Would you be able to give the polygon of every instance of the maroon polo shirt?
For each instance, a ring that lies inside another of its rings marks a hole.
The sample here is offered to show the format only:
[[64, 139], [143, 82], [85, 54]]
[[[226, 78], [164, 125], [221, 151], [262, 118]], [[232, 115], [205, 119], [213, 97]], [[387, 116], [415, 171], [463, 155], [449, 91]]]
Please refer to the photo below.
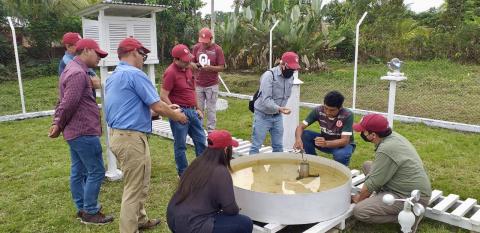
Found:
[[81, 136], [100, 136], [101, 132], [100, 115], [99, 108], [93, 95], [92, 94], [92, 83], [88, 74], [88, 67], [76, 56], [73, 61], [69, 62], [66, 67], [60, 78], [59, 89], [59, 99], [55, 111], [53, 123], [59, 127], [63, 134], [65, 140], [71, 140]]
[[[208, 57], [211, 66], [218, 66], [225, 65], [225, 60], [223, 51], [221, 47], [217, 44], [213, 44], [207, 48], [201, 43], [197, 43], [194, 47], [192, 53], [194, 56], [195, 62], [198, 63], [201, 57]], [[218, 84], [219, 79], [218, 78], [218, 72], [201, 70], [195, 73], [196, 81], [196, 85], [203, 87], [209, 87]]]
[[180, 68], [174, 62], [164, 71], [163, 79], [162, 88], [170, 92], [168, 96], [172, 104], [177, 104], [181, 106], [190, 107], [196, 106], [195, 80], [193, 76], [191, 68], [184, 69]]

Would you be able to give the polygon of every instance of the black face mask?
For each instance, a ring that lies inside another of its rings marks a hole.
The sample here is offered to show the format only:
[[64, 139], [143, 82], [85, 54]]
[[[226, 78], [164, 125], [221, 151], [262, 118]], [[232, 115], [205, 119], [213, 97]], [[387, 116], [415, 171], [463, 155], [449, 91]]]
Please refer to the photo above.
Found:
[[284, 78], [288, 79], [292, 77], [295, 70], [291, 69], [284, 69], [286, 70], [282, 70], [282, 74]]
[[360, 134], [362, 139], [367, 142], [371, 142], [373, 140], [370, 140], [366, 137], [368, 136], [365, 136], [363, 132]]

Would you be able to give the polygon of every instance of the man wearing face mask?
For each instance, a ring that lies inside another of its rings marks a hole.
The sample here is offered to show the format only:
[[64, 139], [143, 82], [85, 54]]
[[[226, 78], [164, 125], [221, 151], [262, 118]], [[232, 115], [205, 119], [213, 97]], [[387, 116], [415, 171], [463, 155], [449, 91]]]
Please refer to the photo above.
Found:
[[[403, 208], [404, 202], [396, 202], [392, 205], [385, 204], [382, 200], [385, 194], [391, 194], [397, 199], [402, 199], [410, 197], [412, 190], [419, 190], [421, 193], [421, 197], [419, 202], [426, 207], [430, 198], [431, 192], [431, 185], [421, 159], [414, 147], [406, 138], [397, 133], [392, 131], [386, 118], [379, 114], [368, 114], [358, 124], [354, 124], [353, 128], [356, 132], [360, 132], [362, 139], [375, 145], [375, 157], [374, 161], [366, 161], [363, 166], [363, 171], [366, 175], [365, 182], [359, 194], [352, 197], [352, 202], [357, 204], [352, 211], [355, 218], [363, 222], [372, 223], [380, 223], [397, 222], [398, 215]], [[420, 219], [417, 219], [413, 231], [414, 233]], [[369, 197], [375, 191], [376, 195]]]
[[[297, 128], [295, 134], [296, 140], [294, 146], [297, 149], [304, 149], [307, 154], [316, 155], [316, 149], [317, 149], [325, 153], [332, 154], [334, 160], [347, 166], [349, 165], [350, 159], [355, 147], [352, 128], [353, 122], [353, 114], [350, 110], [343, 108], [344, 96], [337, 91], [330, 91], [324, 98], [324, 104], [313, 109], [308, 116]], [[320, 132], [316, 132], [304, 129], [316, 122], [318, 122], [320, 127]]]
[[285, 52], [282, 56], [279, 65], [263, 73], [259, 90], [259, 96], [254, 105], [254, 117], [252, 139], [252, 145], [248, 154], [258, 154], [261, 146], [265, 139], [267, 132], [270, 132], [272, 144], [273, 152], [283, 152], [283, 116], [280, 114], [290, 114], [291, 110], [285, 107], [290, 96], [293, 83], [293, 73], [300, 68], [298, 55], [293, 52]]

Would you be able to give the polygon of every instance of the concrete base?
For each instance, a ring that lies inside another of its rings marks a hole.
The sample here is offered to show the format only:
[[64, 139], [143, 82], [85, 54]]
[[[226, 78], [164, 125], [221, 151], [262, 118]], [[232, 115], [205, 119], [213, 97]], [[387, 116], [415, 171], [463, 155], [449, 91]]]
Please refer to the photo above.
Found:
[[219, 99], [221, 98], [217, 99], [216, 108], [217, 111], [223, 111], [227, 109], [228, 107], [228, 101], [224, 99]]
[[117, 169], [113, 171], [106, 171], [105, 176], [109, 181], [118, 181], [122, 179], [123, 178], [123, 174], [121, 170]]

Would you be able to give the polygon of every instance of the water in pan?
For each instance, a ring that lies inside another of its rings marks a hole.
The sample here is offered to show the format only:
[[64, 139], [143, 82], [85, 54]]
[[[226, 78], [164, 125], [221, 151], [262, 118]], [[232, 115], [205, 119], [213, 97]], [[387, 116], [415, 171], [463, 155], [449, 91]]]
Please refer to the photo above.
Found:
[[318, 174], [320, 177], [311, 177], [297, 180], [300, 161], [290, 160], [271, 160], [267, 161], [255, 161], [233, 167], [232, 179], [235, 186], [241, 188], [258, 192], [277, 193], [290, 194], [319, 192], [334, 188], [344, 184], [349, 179], [342, 172], [329, 166], [314, 163], [310, 163], [310, 174]]

